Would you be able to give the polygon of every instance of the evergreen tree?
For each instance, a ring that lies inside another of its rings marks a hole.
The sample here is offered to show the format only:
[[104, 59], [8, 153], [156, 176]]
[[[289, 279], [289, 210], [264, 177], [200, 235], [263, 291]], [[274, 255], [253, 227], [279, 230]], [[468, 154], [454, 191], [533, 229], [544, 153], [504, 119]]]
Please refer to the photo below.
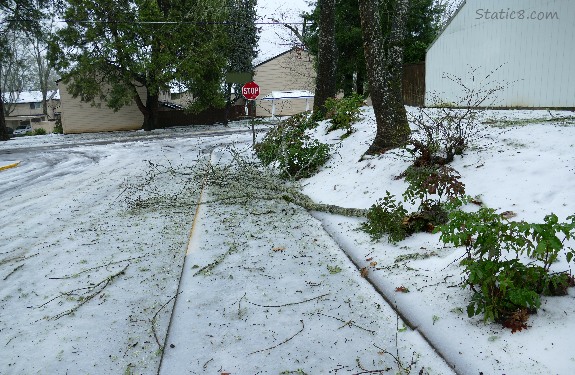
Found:
[[[88, 0], [67, 0], [67, 7], [65, 11], [66, 27], [59, 31], [51, 49], [53, 59], [60, 70], [67, 73], [64, 77], [70, 93], [84, 101], [95, 103], [100, 99], [114, 110], [135, 102], [144, 117], [143, 127], [146, 131], [156, 128], [160, 92], [170, 90], [170, 84], [177, 83], [186, 88], [194, 97], [189, 109], [199, 110], [212, 106], [223, 106], [224, 99], [221, 87], [222, 77], [226, 64], [226, 38], [224, 22], [226, 15], [225, 0], [100, 0], [96, 2]], [[140, 97], [137, 87], [145, 87], [146, 97]]]
[[253, 61], [258, 54], [257, 45], [259, 39], [257, 25], [256, 27], [257, 14], [256, 10], [257, 0], [227, 0], [228, 4], [228, 19], [227, 23], [228, 47], [228, 71], [233, 72], [252, 72], [254, 68]]
[[[226, 29], [228, 41], [228, 59], [227, 72], [253, 73], [254, 69], [253, 61], [257, 56], [258, 53], [257, 46], [259, 38], [257, 25], [256, 27], [257, 13], [256, 8], [257, 0], [227, 0], [228, 14], [228, 19], [226, 23], [227, 29]], [[242, 83], [235, 83], [234, 92], [237, 100], [241, 91]], [[232, 84], [228, 84], [228, 100], [230, 96]]]
[[[337, 0], [336, 5], [336, 43], [338, 52], [337, 67], [337, 78], [338, 90], [343, 90], [345, 96], [355, 92], [363, 96], [364, 83], [366, 76], [364, 52], [362, 46], [362, 34], [358, 0]], [[424, 61], [427, 47], [433, 42], [439, 30], [445, 6], [438, 3], [434, 0], [411, 0], [406, 21], [406, 35], [404, 39], [404, 62], [411, 63]], [[318, 50], [318, 38], [319, 6], [311, 12], [303, 15], [309, 25], [304, 36], [305, 43], [311, 54], [317, 56]], [[380, 27], [385, 41], [389, 37], [393, 15], [394, 0], [379, 0]]]

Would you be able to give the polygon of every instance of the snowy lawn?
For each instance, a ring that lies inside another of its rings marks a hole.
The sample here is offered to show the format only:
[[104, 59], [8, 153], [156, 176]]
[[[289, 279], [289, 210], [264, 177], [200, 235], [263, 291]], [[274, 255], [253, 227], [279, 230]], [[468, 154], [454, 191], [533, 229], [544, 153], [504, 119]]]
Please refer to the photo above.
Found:
[[[465, 312], [472, 292], [459, 287], [463, 269], [458, 263], [465, 250], [446, 247], [439, 241], [439, 234], [417, 234], [395, 245], [390, 244], [384, 239], [376, 243], [371, 242], [366, 234], [358, 231], [359, 220], [316, 214], [357, 265], [369, 269], [368, 277], [398, 308], [415, 329], [427, 338], [447, 360], [458, 374], [571, 374], [575, 365], [575, 356], [570, 349], [571, 334], [575, 328], [575, 291], [571, 288], [567, 297], [543, 297], [541, 309], [528, 320], [529, 329], [514, 333], [496, 324], [484, 324], [480, 317], [468, 318]], [[518, 215], [513, 220], [542, 222], [545, 215], [555, 213], [562, 220], [575, 213], [575, 119], [572, 112], [522, 111], [487, 111], [485, 122], [491, 124], [485, 130], [483, 138], [461, 157], [457, 157], [452, 165], [461, 175], [468, 195], [480, 197], [485, 204], [501, 212], [512, 211]], [[338, 144], [338, 153], [318, 175], [304, 182], [304, 191], [316, 200], [348, 207], [368, 208], [388, 190], [399, 198], [407, 186], [403, 179], [395, 179], [409, 164], [409, 158], [398, 152], [358, 162], [359, 157], [373, 139], [375, 125], [371, 108], [365, 110], [365, 120], [355, 126], [358, 131]], [[563, 257], [553, 266], [552, 271], [572, 271]], [[334, 141], [338, 134], [327, 135], [320, 129], [317, 137]], [[409, 293], [395, 292], [401, 286], [409, 289]], [[369, 266], [375, 260], [378, 266]], [[575, 246], [572, 241], [566, 245]]]
[[[192, 225], [202, 182], [163, 172], [166, 165], [189, 167], [208, 158], [217, 165], [228, 161], [224, 148], [230, 145], [248, 153], [251, 133], [194, 138], [182, 130], [182, 137], [143, 137], [140, 132], [129, 133], [132, 142], [101, 145], [98, 137], [41, 136], [0, 143], [0, 166], [20, 161], [20, 166], [0, 172], [2, 207], [0, 249], [0, 344], [3, 348], [0, 363], [1, 374], [216, 374], [227, 372], [234, 374], [410, 373], [415, 374], [572, 374], [575, 356], [570, 350], [570, 333], [575, 330], [575, 291], [564, 297], [544, 297], [538, 314], [529, 317], [529, 329], [514, 333], [496, 324], [484, 324], [480, 317], [469, 319], [464, 312], [471, 293], [459, 287], [462, 269], [457, 262], [464, 250], [442, 246], [437, 235], [417, 234], [393, 246], [385, 240], [374, 242], [358, 228], [361, 220], [305, 211], [286, 202], [255, 200], [248, 204], [210, 203], [216, 191], [204, 191], [193, 232]], [[575, 213], [575, 121], [551, 121], [546, 111], [488, 111], [489, 125], [485, 138], [452, 164], [461, 174], [468, 194], [480, 197], [489, 207], [517, 213], [516, 220], [540, 221], [552, 211], [562, 219]], [[302, 181], [302, 190], [316, 201], [356, 208], [369, 208], [387, 190], [400, 197], [407, 184], [395, 178], [410, 164], [404, 152], [396, 152], [358, 162], [376, 133], [372, 110], [367, 107], [355, 133], [343, 141], [319, 128], [316, 137], [334, 144], [334, 155], [318, 175]], [[33, 153], [1, 153], [3, 149], [42, 146], [56, 146]], [[155, 190], [138, 191], [131, 183], [144, 181], [148, 178]], [[93, 142], [66, 150], [55, 147], [65, 139], [65, 143]], [[569, 265], [562, 258], [553, 270], [569, 270]], [[572, 112], [553, 112], [556, 117], [572, 116]], [[143, 202], [137, 209], [130, 209], [127, 203]], [[144, 205], [156, 196], [158, 205]], [[395, 292], [403, 285], [410, 293]]]

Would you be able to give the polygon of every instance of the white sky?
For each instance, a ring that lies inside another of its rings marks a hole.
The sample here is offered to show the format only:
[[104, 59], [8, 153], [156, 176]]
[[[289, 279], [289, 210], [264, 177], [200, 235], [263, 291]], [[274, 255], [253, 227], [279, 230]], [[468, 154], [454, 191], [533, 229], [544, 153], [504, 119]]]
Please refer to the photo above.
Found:
[[[258, 0], [258, 22], [272, 22], [271, 19], [278, 19], [287, 22], [301, 22], [300, 14], [304, 11], [312, 9], [308, 4], [308, 0], [292, 0], [288, 1], [282, 0]], [[260, 25], [261, 31], [259, 45], [260, 53], [256, 62], [260, 62], [272, 57], [285, 51], [291, 46], [289, 42], [290, 32], [285, 27], [278, 25]]]

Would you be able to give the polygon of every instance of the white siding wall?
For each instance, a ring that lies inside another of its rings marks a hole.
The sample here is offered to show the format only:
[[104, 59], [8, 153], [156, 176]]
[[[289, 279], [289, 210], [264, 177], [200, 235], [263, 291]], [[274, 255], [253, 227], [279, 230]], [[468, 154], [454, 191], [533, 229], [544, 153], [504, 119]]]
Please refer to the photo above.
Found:
[[[255, 68], [254, 80], [260, 87], [260, 99], [274, 91], [283, 91], [306, 90], [313, 92], [315, 89], [315, 73], [311, 56], [307, 52], [299, 50], [291, 50], [286, 53], [261, 64]], [[303, 99], [295, 99], [293, 100], [278, 100], [275, 104], [275, 116], [281, 116], [292, 115], [306, 110], [306, 101]], [[265, 100], [257, 100], [257, 116], [271, 116], [272, 105], [271, 101]], [[309, 99], [309, 108], [313, 109], [313, 99]]]
[[[5, 106], [10, 106], [11, 111], [9, 116], [32, 116], [43, 115], [43, 110], [42, 103], [34, 103], [36, 108], [32, 109], [29, 103], [7, 104], [5, 102]], [[60, 106], [59, 100], [49, 99], [48, 102], [48, 118], [54, 118], [54, 113], [56, 109]]]
[[[61, 103], [61, 117], [63, 130], [65, 134], [76, 133], [99, 132], [142, 129], [143, 115], [139, 110], [135, 104], [121, 108], [119, 111], [115, 112], [102, 103], [100, 106], [93, 106], [89, 103], [83, 102], [79, 98], [75, 98], [68, 92], [66, 84], [60, 81], [59, 84]], [[140, 97], [146, 98], [145, 91], [140, 92]]]
[[[500, 84], [506, 88], [497, 92], [494, 99], [483, 104], [505, 107], [575, 107], [575, 4], [575, 0], [468, 0], [428, 51], [426, 59], [426, 86], [425, 105], [447, 104], [466, 105], [462, 99], [466, 92], [457, 84], [445, 77], [446, 74], [457, 79], [461, 79], [463, 84], [475, 90], [481, 88], [493, 88]], [[486, 10], [491, 11], [490, 18], [496, 11], [498, 19], [486, 19]], [[553, 18], [547, 19], [527, 19], [532, 16], [539, 17], [548, 14]], [[519, 20], [521, 10], [524, 18]]]

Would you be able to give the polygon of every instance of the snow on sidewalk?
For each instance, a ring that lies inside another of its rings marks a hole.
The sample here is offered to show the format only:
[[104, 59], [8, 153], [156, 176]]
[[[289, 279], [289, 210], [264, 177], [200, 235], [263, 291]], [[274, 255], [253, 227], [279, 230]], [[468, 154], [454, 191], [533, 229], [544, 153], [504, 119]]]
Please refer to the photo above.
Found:
[[233, 205], [210, 204], [201, 206], [199, 221], [192, 238], [184, 267], [183, 276], [166, 344], [160, 374], [191, 374], [228, 372], [232, 374], [297, 373], [313, 374], [388, 369], [399, 369], [394, 357], [399, 353], [402, 367], [411, 365], [414, 372], [422, 369], [431, 374], [445, 374], [454, 373], [418, 334], [407, 329], [394, 312], [365, 280], [324, 230], [319, 222], [303, 209], [287, 203], [261, 201], [246, 205]]

